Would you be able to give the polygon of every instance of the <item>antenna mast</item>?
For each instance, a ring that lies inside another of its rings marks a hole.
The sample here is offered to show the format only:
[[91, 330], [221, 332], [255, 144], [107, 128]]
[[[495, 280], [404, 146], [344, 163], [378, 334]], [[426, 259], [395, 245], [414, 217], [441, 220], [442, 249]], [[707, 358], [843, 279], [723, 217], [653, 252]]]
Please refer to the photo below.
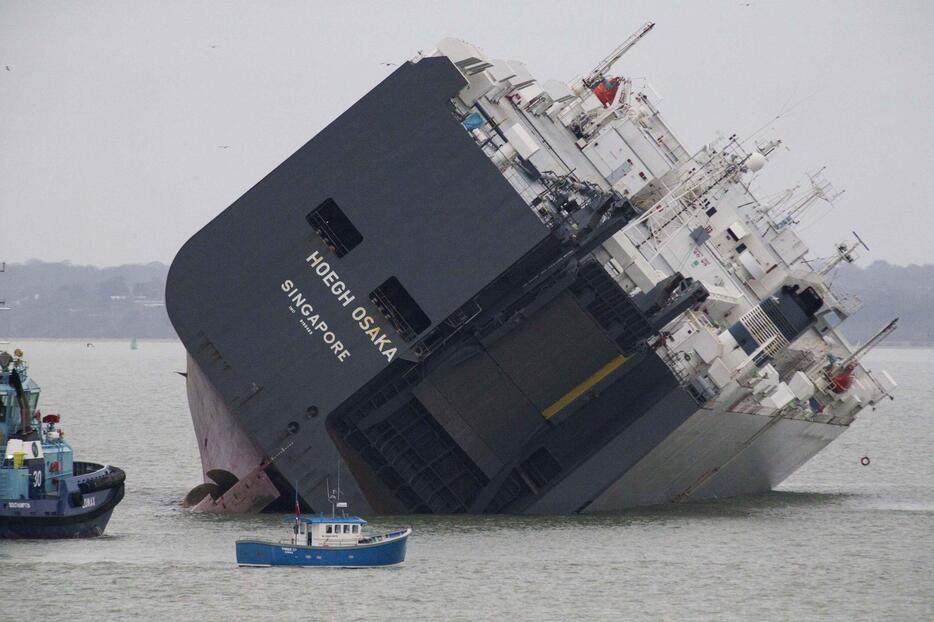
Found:
[[599, 63], [582, 81], [587, 87], [591, 88], [604, 79], [609, 71], [616, 62], [656, 25], [652, 22], [647, 22], [635, 33], [628, 38]]
[[845, 191], [835, 191], [831, 183], [822, 176], [826, 167], [822, 167], [814, 174], [807, 174], [810, 184], [810, 189], [800, 196], [792, 200], [790, 204], [786, 205], [776, 217], [778, 226], [782, 227], [788, 224], [797, 222], [804, 213], [817, 201], [821, 200], [833, 205], [834, 200], [840, 197]]

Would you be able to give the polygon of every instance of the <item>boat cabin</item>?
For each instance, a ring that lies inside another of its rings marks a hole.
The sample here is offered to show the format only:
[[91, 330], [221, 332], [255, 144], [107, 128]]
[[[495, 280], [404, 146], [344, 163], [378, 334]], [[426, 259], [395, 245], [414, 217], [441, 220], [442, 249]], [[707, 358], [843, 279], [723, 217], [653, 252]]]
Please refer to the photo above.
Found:
[[[28, 366], [22, 357], [22, 351], [17, 349], [13, 355], [0, 349], [0, 499], [26, 500], [54, 498], [59, 492], [60, 481], [74, 474], [73, 452], [57, 426], [59, 419], [58, 415], [47, 415], [39, 420], [38, 405], [40, 387], [28, 376]], [[23, 431], [31, 426], [33, 431], [23, 435]]]
[[315, 517], [302, 517], [294, 521], [292, 544], [300, 546], [331, 546], [336, 547], [357, 545], [359, 540], [363, 538], [363, 527], [367, 522], [359, 517], [334, 517], [317, 516]]

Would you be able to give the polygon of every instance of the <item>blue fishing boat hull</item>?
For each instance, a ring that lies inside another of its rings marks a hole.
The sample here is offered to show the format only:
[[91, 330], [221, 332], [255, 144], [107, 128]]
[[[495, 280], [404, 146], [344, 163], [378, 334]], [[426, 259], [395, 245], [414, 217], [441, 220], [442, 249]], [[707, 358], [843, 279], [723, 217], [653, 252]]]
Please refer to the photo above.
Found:
[[237, 563], [242, 566], [293, 566], [316, 567], [374, 567], [394, 565], [404, 562], [409, 531], [403, 535], [371, 544], [343, 547], [302, 546], [247, 539], [237, 541], [236, 546]]

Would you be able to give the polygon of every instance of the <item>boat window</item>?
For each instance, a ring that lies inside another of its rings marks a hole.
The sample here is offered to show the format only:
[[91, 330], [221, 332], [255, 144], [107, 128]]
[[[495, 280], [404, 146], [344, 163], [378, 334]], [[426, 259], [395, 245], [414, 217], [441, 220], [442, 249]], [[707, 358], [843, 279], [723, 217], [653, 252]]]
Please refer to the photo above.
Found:
[[344, 525], [343, 528], [343, 533], [350, 533], [350, 525]]
[[352, 528], [352, 532], [355, 534], [359, 533], [359, 526], [357, 525], [353, 525]]
[[8, 401], [8, 397], [6, 393], [0, 393], [0, 422], [6, 421], [6, 416]]
[[39, 396], [38, 392], [29, 392], [27, 399], [30, 411], [34, 413], [36, 409]]
[[332, 525], [328, 524], [327, 526], [326, 524], [325, 533], [327, 534], [331, 534], [332, 532]]
[[333, 199], [328, 198], [306, 216], [306, 220], [316, 233], [330, 250], [338, 257], [344, 256], [363, 240], [363, 236]]

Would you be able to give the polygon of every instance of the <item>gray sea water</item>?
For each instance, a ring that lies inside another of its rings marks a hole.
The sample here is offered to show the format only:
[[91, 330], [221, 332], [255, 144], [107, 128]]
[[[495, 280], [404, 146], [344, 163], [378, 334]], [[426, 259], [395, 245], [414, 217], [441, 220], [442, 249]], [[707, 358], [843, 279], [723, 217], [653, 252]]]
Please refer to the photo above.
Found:
[[[136, 352], [123, 342], [17, 341], [29, 358], [33, 378], [42, 386], [42, 411], [62, 414], [62, 426], [80, 458], [111, 463], [127, 470], [127, 494], [102, 538], [79, 541], [0, 541], [0, 620], [194, 620], [399, 619], [403, 620], [752, 619], [917, 620], [934, 616], [934, 350], [884, 349], [871, 354], [871, 367], [888, 369], [901, 384], [897, 399], [860, 418], [850, 430], [773, 493], [750, 498], [652, 508], [612, 515], [559, 517], [380, 517], [370, 524], [375, 530], [409, 524], [415, 530], [404, 565], [380, 570], [240, 569], [234, 562], [234, 541], [239, 535], [284, 536], [281, 516], [215, 516], [194, 514], [180, 508], [180, 500], [201, 477], [182, 378], [173, 372], [184, 368], [183, 348], [176, 342], [141, 342]], [[858, 464], [863, 454], [872, 457], [869, 467]]]

